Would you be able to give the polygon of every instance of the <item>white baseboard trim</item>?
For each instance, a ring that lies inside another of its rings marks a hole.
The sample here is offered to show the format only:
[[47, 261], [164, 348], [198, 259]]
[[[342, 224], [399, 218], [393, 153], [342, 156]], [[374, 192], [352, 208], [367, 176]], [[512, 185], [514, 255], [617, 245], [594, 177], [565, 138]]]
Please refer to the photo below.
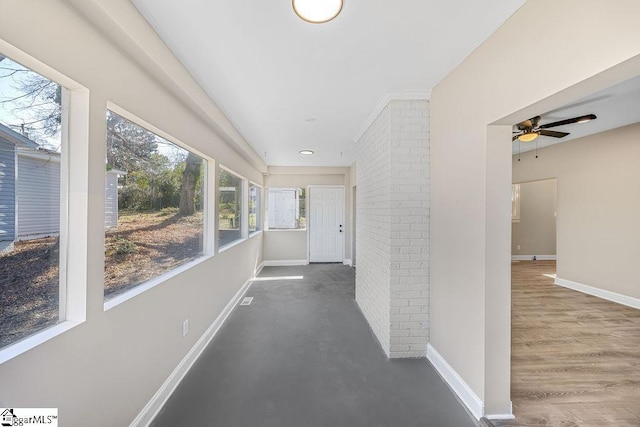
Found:
[[561, 286], [584, 293], [601, 298], [633, 308], [640, 309], [640, 299], [610, 291], [598, 288], [561, 278], [556, 277], [555, 284]]
[[346, 259], [343, 261], [343, 265], [352, 266], [352, 260], [350, 259]]
[[264, 262], [261, 262], [258, 266], [254, 273], [253, 278], [256, 278], [260, 273], [264, 267], [265, 266]]
[[485, 415], [486, 418], [493, 420], [509, 420], [517, 418], [513, 414], [513, 406], [511, 400], [509, 403], [509, 413], [505, 414], [493, 414]]
[[483, 417], [484, 407], [484, 403], [473, 391], [460, 376], [435, 349], [431, 344], [427, 344], [427, 358], [433, 365], [449, 386], [456, 394], [472, 414], [478, 420]]
[[304, 259], [305, 260], [266, 260], [263, 262], [264, 266], [289, 266], [306, 265], [310, 264], [308, 260]]
[[245, 294], [253, 281], [249, 278], [243, 285], [225, 307], [220, 314], [180, 362], [167, 379], [130, 425], [130, 427], [148, 427], [159, 412], [166, 403], [181, 381], [199, 357], [227, 319], [235, 307]]
[[514, 261], [524, 261], [529, 260], [529, 261], [533, 260], [533, 257], [535, 256], [537, 261], [538, 260], [557, 260], [557, 255], [516, 255], [512, 255], [511, 260]]

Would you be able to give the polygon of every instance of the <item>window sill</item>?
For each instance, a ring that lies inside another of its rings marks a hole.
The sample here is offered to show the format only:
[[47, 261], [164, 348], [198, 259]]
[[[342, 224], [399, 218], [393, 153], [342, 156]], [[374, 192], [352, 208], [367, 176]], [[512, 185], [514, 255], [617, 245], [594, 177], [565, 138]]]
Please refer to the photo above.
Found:
[[272, 232], [305, 232], [308, 230], [305, 228], [303, 229], [268, 229], [265, 231]]
[[174, 277], [191, 268], [213, 257], [213, 255], [204, 255], [204, 256], [177, 267], [161, 275], [142, 283], [131, 289], [123, 293], [112, 298], [104, 303], [104, 311], [107, 311], [129, 300], [164, 282], [169, 279]]
[[226, 244], [225, 246], [219, 247], [218, 252], [219, 253], [221, 253], [242, 243], [243, 242], [248, 240], [249, 239], [245, 237], [230, 243]]
[[249, 238], [251, 238], [262, 233], [264, 231], [262, 230], [259, 230], [252, 232], [249, 234]]
[[72, 321], [66, 320], [41, 331], [37, 332], [32, 335], [6, 347], [0, 351], [0, 364], [12, 359], [24, 353], [73, 328], [83, 323], [85, 321]]

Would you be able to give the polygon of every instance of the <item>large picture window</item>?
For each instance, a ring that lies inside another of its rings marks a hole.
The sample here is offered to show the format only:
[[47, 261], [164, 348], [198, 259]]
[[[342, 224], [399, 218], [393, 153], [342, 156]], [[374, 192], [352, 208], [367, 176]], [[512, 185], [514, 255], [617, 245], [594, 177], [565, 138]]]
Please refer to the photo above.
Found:
[[306, 220], [305, 205], [306, 193], [305, 189], [295, 188], [268, 188], [268, 229], [273, 230], [302, 229], [306, 229]]
[[242, 227], [243, 192], [244, 180], [230, 171], [221, 168], [218, 178], [218, 188], [219, 192], [218, 207], [218, 246], [222, 247], [226, 246], [243, 238]]
[[64, 320], [64, 314], [60, 315], [60, 289], [67, 285], [60, 280], [61, 246], [65, 237], [61, 228], [61, 195], [64, 189], [61, 179], [61, 166], [66, 155], [61, 136], [63, 117], [62, 100], [65, 89], [58, 84], [0, 54], [0, 295], [2, 299], [0, 311], [0, 349]]
[[198, 257], [203, 254], [204, 226], [203, 208], [204, 204], [206, 160], [116, 113], [107, 110], [107, 140], [105, 206], [105, 299], [109, 299]]

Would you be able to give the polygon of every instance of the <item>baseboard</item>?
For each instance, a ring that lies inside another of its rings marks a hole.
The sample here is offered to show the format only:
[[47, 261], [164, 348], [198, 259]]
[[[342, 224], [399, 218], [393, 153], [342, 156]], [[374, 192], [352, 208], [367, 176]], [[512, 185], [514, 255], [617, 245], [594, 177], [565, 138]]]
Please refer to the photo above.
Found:
[[257, 277], [260, 273], [264, 267], [265, 266], [264, 262], [261, 262], [258, 266], [254, 273], [253, 278]]
[[508, 420], [515, 419], [515, 417], [513, 414], [513, 407], [512, 402], [509, 402], [509, 413], [505, 414], [493, 414], [485, 415], [485, 418], [487, 418], [491, 420]]
[[511, 257], [512, 262], [513, 261], [524, 261], [529, 260], [529, 261], [533, 260], [533, 257], [535, 256], [537, 261], [538, 260], [557, 260], [557, 255], [513, 255]]
[[266, 260], [263, 262], [264, 266], [289, 266], [308, 265], [309, 261], [305, 259], [303, 260]]
[[[233, 310], [236, 305], [243, 297], [252, 283], [250, 278], [243, 285], [225, 307], [221, 313], [180, 362], [155, 394], [130, 425], [130, 427], [145, 427], [149, 426], [175, 390], [181, 381], [202, 353], [221, 327]], [[259, 266], [258, 273], [261, 268]]]
[[350, 259], [345, 259], [343, 262], [343, 264], [348, 266], [352, 266], [352, 260]]
[[483, 417], [484, 407], [483, 401], [479, 398], [460, 376], [435, 349], [431, 344], [427, 344], [427, 358], [449, 386], [477, 420]]
[[604, 299], [636, 309], [640, 309], [640, 299], [617, 293], [568, 280], [556, 277], [555, 284], [561, 286], [584, 293]]

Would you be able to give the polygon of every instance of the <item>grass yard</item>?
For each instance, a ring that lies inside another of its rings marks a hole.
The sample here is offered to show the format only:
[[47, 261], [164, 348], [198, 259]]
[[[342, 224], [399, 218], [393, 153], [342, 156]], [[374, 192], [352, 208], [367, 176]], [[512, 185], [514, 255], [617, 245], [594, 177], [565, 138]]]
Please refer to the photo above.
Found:
[[[185, 217], [178, 217], [173, 210], [145, 213], [121, 213], [118, 228], [106, 232], [105, 247], [104, 296], [108, 299], [150, 279], [198, 257], [202, 252], [203, 215], [199, 213]], [[44, 238], [15, 243], [13, 252], [0, 255], [0, 296], [2, 300], [0, 307], [0, 348], [56, 323], [58, 319], [58, 247], [57, 238]]]

